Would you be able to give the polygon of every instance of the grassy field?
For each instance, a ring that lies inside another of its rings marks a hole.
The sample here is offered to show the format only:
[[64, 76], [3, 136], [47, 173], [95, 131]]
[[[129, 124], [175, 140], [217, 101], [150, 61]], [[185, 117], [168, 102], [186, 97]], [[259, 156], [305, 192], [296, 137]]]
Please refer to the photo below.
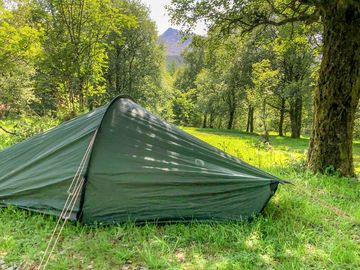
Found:
[[[304, 138], [295, 140], [285, 137], [271, 136], [271, 147], [260, 144], [258, 136], [235, 131], [183, 128], [188, 132], [233, 155], [295, 184], [281, 186], [262, 215], [251, 222], [235, 223], [199, 223], [158, 226], [154, 225], [137, 226], [130, 224], [109, 227], [91, 228], [74, 224], [67, 224], [62, 235], [48, 269], [213, 269], [360, 269], [360, 184], [359, 180], [327, 175], [314, 175], [304, 169], [305, 152], [309, 141]], [[9, 265], [13, 263], [26, 265], [22, 269], [31, 269], [37, 265], [56, 222], [55, 218], [18, 210], [11, 208], [0, 209], [0, 258]], [[357, 172], [360, 172], [360, 143], [354, 142], [354, 150]], [[0, 132], [0, 149], [11, 144], [8, 136]]]

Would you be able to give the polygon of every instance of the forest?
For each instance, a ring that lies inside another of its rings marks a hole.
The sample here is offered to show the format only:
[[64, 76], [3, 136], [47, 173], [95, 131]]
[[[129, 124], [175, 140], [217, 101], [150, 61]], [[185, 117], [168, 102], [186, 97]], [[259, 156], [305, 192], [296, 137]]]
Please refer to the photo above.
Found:
[[[165, 7], [173, 23], [181, 27], [182, 39], [191, 42], [183, 51], [180, 62], [167, 58], [165, 45], [161, 42], [155, 22], [151, 19], [149, 7], [140, 0], [0, 0], [0, 151], [36, 134], [104, 105], [120, 95], [128, 96], [149, 111], [195, 136], [251, 164], [297, 184], [303, 183], [309, 190], [281, 190], [286, 195], [277, 195], [266, 214], [251, 225], [230, 223], [221, 225], [191, 224], [190, 229], [183, 224], [158, 228], [149, 224], [141, 228], [130, 224], [118, 227], [101, 229], [66, 227], [65, 232], [69, 237], [88, 241], [90, 245], [77, 244], [82, 250], [79, 255], [70, 240], [63, 240], [65, 261], [58, 255], [52, 269], [94, 269], [80, 266], [84, 263], [98, 269], [353, 269], [359, 265], [359, 183], [357, 175], [360, 171], [360, 112], [358, 106], [360, 94], [360, 2], [351, 0], [235, 0], [229, 1], [173, 0]], [[26, 262], [30, 265], [20, 269], [36, 269], [40, 251], [33, 247], [38, 244], [44, 249], [46, 235], [55, 221], [50, 218], [33, 216], [11, 208], [3, 211], [0, 206], [0, 270], [3, 257], [10, 263]], [[29, 229], [10, 237], [17, 221], [23, 225], [30, 219]], [[194, 29], [199, 22], [207, 26], [207, 33], [203, 35], [194, 34]], [[114, 257], [109, 261], [98, 257], [101, 251]], [[125, 244], [117, 249], [111, 249], [121, 238]], [[287, 226], [291, 240], [281, 232], [282, 227]], [[235, 246], [229, 246], [235, 230]], [[40, 232], [38, 227], [47, 227], [47, 232]], [[32, 231], [40, 234], [32, 240]], [[245, 250], [237, 257], [239, 249]]]

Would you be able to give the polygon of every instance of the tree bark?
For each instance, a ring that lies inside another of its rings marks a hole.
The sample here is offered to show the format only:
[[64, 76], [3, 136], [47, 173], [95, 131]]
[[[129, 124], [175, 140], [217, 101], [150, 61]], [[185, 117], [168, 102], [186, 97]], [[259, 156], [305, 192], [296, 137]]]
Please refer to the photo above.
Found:
[[291, 138], [300, 138], [301, 133], [302, 117], [302, 96], [297, 96], [299, 97], [295, 97], [290, 100], [290, 110], [289, 110], [291, 126]]
[[322, 5], [321, 9], [324, 28], [323, 41], [323, 57], [320, 69], [318, 84], [314, 98], [314, 115], [311, 139], [308, 154], [308, 167], [314, 171], [323, 172], [329, 167], [339, 171], [343, 175], [350, 176], [354, 176], [354, 171], [352, 151], [352, 144], [355, 114], [359, 99], [360, 87], [360, 4], [356, 1], [330, 1]]
[[285, 114], [285, 98], [281, 98], [280, 111], [279, 111], [280, 113], [280, 117], [279, 121], [278, 132], [279, 136], [284, 136], [283, 133], [283, 126]]

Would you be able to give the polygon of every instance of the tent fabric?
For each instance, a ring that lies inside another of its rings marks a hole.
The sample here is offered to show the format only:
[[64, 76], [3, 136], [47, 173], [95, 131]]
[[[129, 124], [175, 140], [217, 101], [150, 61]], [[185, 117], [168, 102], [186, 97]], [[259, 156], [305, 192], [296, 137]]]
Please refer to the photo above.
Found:
[[94, 133], [97, 129], [96, 138], [84, 174], [86, 182], [71, 218], [87, 224], [99, 223], [103, 224], [120, 223], [129, 221], [144, 222], [177, 222], [195, 220], [240, 220], [258, 214], [264, 207], [275, 191], [280, 180], [194, 137], [148, 112], [129, 98], [119, 97], [109, 104], [0, 152], [0, 206], [11, 204], [18, 207], [48, 214], [59, 215], [67, 196], [67, 190]]
[[[0, 206], [12, 205], [34, 211], [56, 215], [60, 214], [68, 195], [67, 191], [93, 134], [100, 124], [100, 123], [108, 106], [104, 106], [94, 111], [64, 123], [46, 132], [39, 134], [0, 152]], [[70, 219], [75, 220], [79, 207], [78, 202]]]

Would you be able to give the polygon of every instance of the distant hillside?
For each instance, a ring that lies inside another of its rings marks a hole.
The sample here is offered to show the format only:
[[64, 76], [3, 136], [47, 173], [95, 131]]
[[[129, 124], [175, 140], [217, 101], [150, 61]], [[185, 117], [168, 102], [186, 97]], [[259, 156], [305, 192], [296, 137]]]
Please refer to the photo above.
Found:
[[182, 42], [180, 31], [172, 28], [168, 28], [163, 34], [159, 36], [159, 42], [163, 43], [166, 48], [166, 54], [168, 62], [169, 63], [175, 60], [178, 64], [182, 63], [182, 59], [181, 54], [184, 49], [191, 43], [191, 38]]

